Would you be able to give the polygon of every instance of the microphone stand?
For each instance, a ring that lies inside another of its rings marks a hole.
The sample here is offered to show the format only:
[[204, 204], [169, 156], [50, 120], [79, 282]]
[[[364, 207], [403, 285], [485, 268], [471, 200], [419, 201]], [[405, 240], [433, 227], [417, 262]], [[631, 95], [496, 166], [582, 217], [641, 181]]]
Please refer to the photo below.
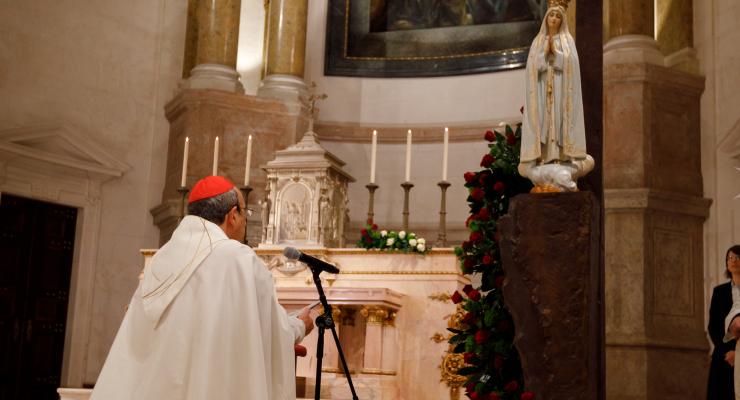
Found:
[[320, 400], [321, 384], [322, 366], [324, 346], [324, 333], [326, 329], [330, 329], [332, 333], [342, 364], [345, 376], [347, 379], [352, 395], [353, 400], [359, 400], [352, 382], [351, 377], [336, 330], [332, 314], [332, 307], [328, 304], [319, 276], [321, 270], [317, 268], [311, 268], [313, 279], [319, 295], [319, 299], [324, 309], [324, 313], [316, 318], [315, 323], [318, 328], [318, 334], [316, 354], [317, 361], [316, 372], [315, 400]]

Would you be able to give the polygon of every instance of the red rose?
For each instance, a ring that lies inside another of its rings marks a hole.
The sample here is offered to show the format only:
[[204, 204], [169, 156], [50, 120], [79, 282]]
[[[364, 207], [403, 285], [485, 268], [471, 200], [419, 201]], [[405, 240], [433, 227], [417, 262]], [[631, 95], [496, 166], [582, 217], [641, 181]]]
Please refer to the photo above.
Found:
[[475, 215], [471, 215], [466, 219], [465, 224], [465, 226], [468, 227], [470, 222], [475, 219]]
[[478, 177], [478, 182], [480, 185], [481, 186], [485, 186], [485, 182], [491, 175], [491, 173], [487, 170], [485, 170], [481, 172]]
[[506, 136], [506, 140], [508, 145], [512, 146], [516, 144], [516, 137], [512, 134], [507, 134]]
[[521, 106], [520, 110], [520, 114], [521, 112], [523, 115], [524, 110], [524, 106]]
[[470, 183], [474, 181], [476, 176], [476, 174], [472, 172], [467, 172], [464, 174], [464, 178], [466, 182], [466, 183]]
[[481, 400], [478, 393], [476, 392], [472, 392], [467, 395], [469, 396], [471, 400]]
[[465, 353], [464, 354], [464, 362], [468, 364], [471, 364], [472, 360], [475, 356], [475, 354], [473, 353], [467, 352]]
[[489, 395], [489, 399], [487, 400], [500, 400], [500, 396], [496, 393], [490, 393]]
[[465, 314], [462, 320], [463, 323], [470, 326], [474, 325], [477, 321], [477, 317], [472, 313], [469, 312]]
[[475, 264], [474, 260], [470, 258], [466, 258], [463, 263], [463, 265], [464, 269], [469, 270], [473, 268]]
[[493, 361], [493, 365], [495, 369], [500, 369], [503, 367], [504, 363], [504, 358], [498, 355], [496, 355]]
[[468, 251], [471, 249], [472, 249], [472, 244], [468, 241], [464, 241], [462, 244], [462, 246], [463, 250]]
[[498, 322], [497, 326], [497, 330], [502, 332], [506, 332], [510, 330], [511, 328], [511, 323], [507, 320], [502, 320]]
[[490, 265], [491, 264], [493, 260], [491, 256], [489, 255], [485, 255], [482, 260], [483, 264], [488, 265]]
[[371, 228], [373, 230], [377, 230], [378, 228], [379, 227], [375, 224], [373, 224]]
[[486, 168], [490, 167], [495, 161], [495, 159], [491, 154], [487, 154], [485, 155], [484, 155], [481, 161], [480, 166]]
[[371, 218], [367, 219], [367, 223], [368, 225], [372, 225], [373, 224], [373, 220], [374, 219]]
[[512, 392], [517, 390], [519, 386], [517, 381], [513, 380], [514, 381], [511, 381], [504, 386], [504, 390], [507, 392]]
[[499, 181], [495, 183], [493, 188], [494, 188], [495, 191], [500, 193], [504, 191], [505, 189], [505, 185], [503, 182]]
[[467, 292], [469, 298], [474, 301], [479, 301], [481, 297], [481, 295], [479, 291], [474, 289], [475, 290], [471, 290], [468, 294]]
[[471, 284], [466, 284], [462, 289], [464, 293], [469, 294], [469, 292], [473, 290], [473, 288]]
[[371, 237], [367, 236], [366, 235], [363, 239], [366, 244], [370, 244], [374, 241], [373, 240]]
[[479, 188], [476, 188], [472, 190], [470, 196], [476, 201], [481, 201], [484, 197], [485, 194], [483, 190]]
[[487, 208], [482, 208], [477, 214], [476, 218], [479, 220], [483, 221], [487, 221], [490, 217], [490, 214]]
[[476, 332], [475, 337], [475, 341], [477, 344], [481, 344], [485, 343], [489, 336], [488, 332], [483, 330], [480, 330]]
[[481, 232], [472, 232], [469, 238], [469, 241], [474, 244], [476, 244], [482, 241], [483, 240], [483, 236]]
[[493, 131], [489, 130], [488, 129], [485, 133], [485, 140], [489, 141], [490, 142], [494, 142], [495, 140], [495, 135]]
[[474, 391], [476, 384], [475, 382], [470, 382], [465, 385], [465, 387], [466, 393], [470, 393]]
[[452, 302], [455, 304], [456, 304], [460, 303], [463, 299], [462, 295], [457, 291], [455, 291], [451, 297]]
[[533, 400], [535, 399], [535, 395], [534, 393], [530, 391], [526, 391], [521, 394], [520, 400]]
[[505, 278], [503, 275], [500, 275], [496, 277], [494, 283], [496, 288], [501, 288], [503, 285]]

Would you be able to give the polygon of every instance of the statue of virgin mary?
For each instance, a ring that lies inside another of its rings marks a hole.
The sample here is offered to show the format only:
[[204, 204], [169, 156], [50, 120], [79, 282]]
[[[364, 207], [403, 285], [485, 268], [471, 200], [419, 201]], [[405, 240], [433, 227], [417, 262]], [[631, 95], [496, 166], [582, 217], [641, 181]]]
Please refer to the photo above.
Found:
[[594, 161], [586, 152], [586, 146], [579, 64], [575, 43], [568, 29], [566, 15], [568, 0], [550, 0], [540, 31], [532, 43], [526, 66], [525, 103], [522, 127], [522, 136], [519, 171], [521, 175], [529, 178], [536, 185], [532, 192], [548, 192], [577, 191], [576, 180], [593, 169]]

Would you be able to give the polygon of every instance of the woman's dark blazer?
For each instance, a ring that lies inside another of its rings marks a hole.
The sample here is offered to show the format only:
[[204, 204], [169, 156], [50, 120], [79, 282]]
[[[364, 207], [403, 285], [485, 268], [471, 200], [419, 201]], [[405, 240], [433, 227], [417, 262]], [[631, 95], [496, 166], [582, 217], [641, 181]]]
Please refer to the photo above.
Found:
[[729, 351], [735, 350], [735, 340], [723, 344], [723, 338], [725, 334], [725, 319], [732, 306], [732, 287], [730, 282], [716, 286], [713, 291], [709, 313], [708, 333], [714, 345], [714, 349], [712, 353], [708, 382], [707, 395], [707, 400], [734, 400], [733, 373], [733, 369], [724, 359], [725, 354]]

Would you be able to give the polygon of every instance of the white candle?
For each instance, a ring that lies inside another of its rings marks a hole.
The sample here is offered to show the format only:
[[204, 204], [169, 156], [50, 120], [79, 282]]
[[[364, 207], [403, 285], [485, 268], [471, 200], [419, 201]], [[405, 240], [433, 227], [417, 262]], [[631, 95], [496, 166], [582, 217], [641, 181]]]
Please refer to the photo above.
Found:
[[252, 141], [252, 135], [249, 135], [248, 138], [247, 153], [246, 158], [245, 169], [244, 186], [248, 186], [250, 182], [250, 167], [251, 163]]
[[445, 127], [443, 145], [443, 161], [442, 166], [443, 164], [442, 175], [442, 181], [447, 181], [448, 163], [448, 151], [449, 135], [449, 131], [448, 127]]
[[370, 170], [371, 168], [370, 177], [370, 182], [371, 184], [375, 183], [376, 162], [377, 140], [377, 130], [373, 130], [372, 138], [371, 155], [371, 161]]
[[406, 159], [405, 177], [405, 181], [408, 182], [410, 181], [411, 157], [411, 150], [412, 136], [412, 132], [410, 128], [407, 133]]
[[219, 148], [219, 140], [218, 135], [215, 139], [214, 148], [213, 167], [212, 171], [212, 175], [215, 176], [217, 175], [218, 164]]
[[186, 186], [187, 164], [188, 166], [189, 144], [189, 139], [190, 138], [186, 137], [184, 148], [183, 163], [182, 167], [181, 182], [181, 187], [185, 187]]

